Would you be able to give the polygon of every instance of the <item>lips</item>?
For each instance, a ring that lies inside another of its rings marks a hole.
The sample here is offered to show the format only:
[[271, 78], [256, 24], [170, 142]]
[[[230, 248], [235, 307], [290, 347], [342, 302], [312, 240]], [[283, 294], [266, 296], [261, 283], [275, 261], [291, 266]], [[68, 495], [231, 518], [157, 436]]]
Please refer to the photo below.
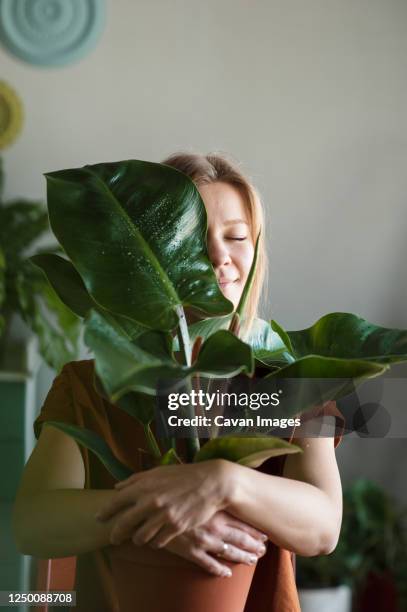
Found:
[[218, 281], [219, 285], [225, 285], [233, 283], [238, 279], [219, 279]]

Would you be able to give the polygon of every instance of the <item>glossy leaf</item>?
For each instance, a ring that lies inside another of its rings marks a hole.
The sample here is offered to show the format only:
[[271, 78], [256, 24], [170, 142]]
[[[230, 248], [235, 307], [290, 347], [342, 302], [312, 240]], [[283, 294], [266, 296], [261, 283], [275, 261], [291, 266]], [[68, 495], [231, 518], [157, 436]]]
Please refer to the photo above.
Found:
[[74, 267], [71, 262], [55, 254], [38, 254], [31, 257], [30, 260], [43, 271], [55, 291], [63, 302], [77, 315], [84, 318], [89, 310], [97, 304], [95, 302], [89, 294], [83, 282], [81, 277]]
[[[284, 364], [293, 362], [296, 359], [291, 355], [290, 351], [277, 331], [274, 331], [272, 325], [260, 318], [255, 318], [249, 331], [244, 340], [252, 348], [255, 359], [266, 365], [277, 365], [280, 367]], [[189, 331], [192, 343], [199, 335], [205, 340], [220, 329], [229, 329], [230, 323], [233, 315], [228, 315], [224, 317], [215, 317], [208, 319], [204, 319], [194, 323], [189, 326]], [[178, 350], [178, 340], [174, 337], [174, 350]]]
[[325, 315], [309, 328], [297, 331], [288, 332], [296, 358], [311, 354], [344, 359], [353, 359], [366, 360], [384, 363], [393, 363], [407, 360], [407, 330], [385, 328], [375, 325], [364, 319], [351, 313], [336, 312]]
[[133, 341], [124, 335], [119, 327], [106, 319], [98, 312], [92, 310], [86, 321], [84, 341], [95, 353], [95, 369], [102, 382], [111, 401], [115, 402], [123, 395], [130, 391], [134, 391], [155, 395], [159, 381], [176, 379], [180, 380], [189, 378], [193, 373], [200, 373], [208, 377], [217, 378], [236, 375], [241, 372], [249, 374], [253, 372], [253, 361], [250, 347], [228, 332], [222, 330], [210, 337], [203, 345], [197, 361], [190, 368], [179, 364], [172, 355], [170, 338], [167, 333], [150, 331]]
[[149, 329], [124, 316], [117, 314], [111, 313], [96, 303], [96, 302], [88, 292], [81, 277], [71, 262], [55, 254], [47, 253], [33, 255], [29, 260], [44, 273], [48, 281], [59, 298], [70, 310], [78, 316], [84, 318], [92, 308], [96, 309], [102, 313], [104, 317], [116, 324], [132, 339], [137, 337]]
[[103, 438], [91, 430], [79, 427], [75, 425], [57, 421], [44, 421], [62, 431], [90, 450], [96, 455], [111, 474], [118, 480], [123, 480], [129, 477], [134, 471], [116, 458], [112, 451]]
[[206, 245], [207, 220], [205, 207], [194, 183], [184, 174], [168, 166], [137, 160], [129, 160], [121, 162], [98, 164], [81, 168], [47, 173], [47, 182], [49, 215], [53, 231], [82, 278], [87, 289], [96, 302], [108, 310], [124, 315], [148, 327], [160, 330], [172, 330], [177, 324], [176, 306], [190, 306], [212, 317], [233, 311], [233, 304], [223, 296], [207, 254]]
[[294, 355], [294, 351], [291, 342], [290, 338], [288, 334], [275, 320], [271, 320], [270, 325], [273, 331], [277, 333], [287, 348], [291, 356]]
[[[191, 342], [192, 344], [199, 335], [205, 340], [219, 330], [228, 330], [234, 313], [232, 313], [222, 317], [205, 318], [188, 326]], [[179, 350], [178, 338], [174, 337], [174, 350]]]
[[[368, 379], [381, 375], [388, 369], [387, 365], [362, 360], [338, 359], [313, 355], [309, 355], [266, 375], [262, 380], [258, 381], [257, 392], [270, 392], [275, 391], [284, 383], [284, 379], [298, 379], [304, 382], [300, 385], [294, 381], [293, 386], [293, 396], [287, 394], [291, 392], [289, 384], [280, 410], [273, 408], [276, 417], [283, 416], [287, 417], [301, 413], [321, 403], [343, 397], [354, 391], [355, 387]], [[291, 401], [286, 400], [290, 396]]]
[[302, 452], [302, 449], [298, 446], [276, 437], [250, 437], [228, 436], [224, 436], [210, 440], [202, 446], [194, 458], [194, 462], [198, 462], [213, 459], [220, 458], [253, 468], [260, 466], [267, 459], [281, 455], [291, 454]]
[[130, 415], [137, 419], [143, 426], [147, 426], [153, 421], [155, 413], [155, 398], [148, 395], [131, 391], [120, 397], [116, 402], [119, 407]]
[[257, 265], [258, 255], [259, 242], [260, 238], [260, 231], [255, 244], [254, 253], [252, 263], [239, 301], [238, 305], [236, 309], [236, 313], [241, 320], [245, 313], [246, 303], [252, 287], [255, 275]]
[[279, 329], [273, 328], [272, 324], [256, 317], [253, 322], [249, 335], [246, 340], [252, 348], [256, 359], [261, 362], [267, 365], [273, 365], [278, 364], [280, 368], [284, 364], [293, 362], [294, 358], [289, 347], [285, 342], [285, 338], [279, 333]]

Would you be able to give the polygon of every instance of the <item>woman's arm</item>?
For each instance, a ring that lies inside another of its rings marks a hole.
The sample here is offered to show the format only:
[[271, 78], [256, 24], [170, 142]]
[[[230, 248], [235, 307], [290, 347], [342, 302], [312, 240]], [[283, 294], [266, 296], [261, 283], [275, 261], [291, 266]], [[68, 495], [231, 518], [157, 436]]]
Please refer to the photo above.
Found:
[[[85, 472], [82, 456], [77, 444], [73, 439], [54, 427], [45, 425], [40, 435], [38, 442], [25, 467], [14, 506], [13, 529], [17, 547], [21, 553], [41, 558], [55, 558], [76, 555], [96, 550], [110, 544], [110, 534], [113, 520], [102, 523], [95, 519], [95, 514], [101, 505], [117, 495], [116, 490], [84, 490]], [[227, 513], [217, 513], [204, 525], [173, 539], [168, 547], [170, 551], [198, 565], [210, 573], [217, 575], [230, 575], [230, 570], [223, 560], [239, 563], [254, 563], [265, 551], [263, 534]], [[226, 551], [222, 551], [224, 541], [227, 545]]]
[[97, 518], [102, 521], [114, 519], [111, 535], [111, 543], [119, 543], [133, 535], [133, 541], [139, 545], [147, 543], [157, 547], [166, 546], [174, 537], [207, 521], [216, 511], [226, 510], [238, 518], [266, 533], [273, 542], [303, 556], [310, 556], [330, 553], [335, 547], [339, 536], [342, 512], [341, 486], [332, 438], [299, 438], [294, 441], [303, 448], [304, 452], [286, 457], [283, 476], [273, 476], [223, 460], [214, 460], [193, 464], [159, 467], [144, 473], [134, 474], [118, 485], [118, 495], [102, 506]]
[[56, 558], [88, 552], [109, 544], [111, 526], [110, 522], [103, 524], [95, 520], [94, 515], [101, 504], [109, 501], [114, 494], [114, 490], [84, 490], [85, 474], [83, 460], [77, 443], [70, 437], [52, 426], [44, 425], [36, 445], [25, 467], [15, 501], [13, 515], [13, 531], [17, 546], [21, 553], [42, 558]]
[[335, 549], [339, 536], [342, 517], [342, 493], [340, 477], [336, 461], [333, 438], [299, 438], [292, 441], [302, 447], [304, 452], [287, 456], [284, 464], [283, 476], [275, 476], [262, 473], [232, 463], [228, 465], [229, 474], [228, 478], [231, 483], [227, 504], [228, 512], [265, 532], [273, 542], [302, 556], [310, 556], [328, 554]]

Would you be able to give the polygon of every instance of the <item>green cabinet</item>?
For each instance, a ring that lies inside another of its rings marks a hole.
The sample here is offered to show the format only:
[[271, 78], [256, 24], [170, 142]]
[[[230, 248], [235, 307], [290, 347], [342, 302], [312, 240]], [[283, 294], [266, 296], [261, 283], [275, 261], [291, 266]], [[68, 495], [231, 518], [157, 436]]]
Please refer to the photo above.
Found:
[[[0, 370], [0, 531], [0, 590], [8, 590], [23, 591], [32, 590], [31, 582], [32, 564], [30, 557], [21, 554], [17, 551], [11, 529], [12, 509], [23, 468], [33, 449], [35, 442], [32, 424], [35, 418], [38, 407], [36, 405], [36, 388], [38, 372], [41, 362], [37, 349], [37, 339], [32, 335], [25, 343], [12, 347], [13, 359]], [[24, 611], [26, 607], [11, 607], [8, 609]]]

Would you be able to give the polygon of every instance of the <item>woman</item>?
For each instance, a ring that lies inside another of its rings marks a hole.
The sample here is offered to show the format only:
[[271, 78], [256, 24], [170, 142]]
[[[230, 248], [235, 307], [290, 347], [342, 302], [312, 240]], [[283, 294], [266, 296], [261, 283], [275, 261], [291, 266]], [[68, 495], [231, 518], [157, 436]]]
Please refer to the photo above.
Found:
[[[98, 396], [92, 385], [93, 361], [88, 360], [68, 363], [56, 378], [34, 427], [38, 442], [25, 468], [15, 505], [14, 526], [17, 543], [22, 553], [42, 557], [78, 556], [76, 589], [79, 609], [115, 611], [117, 606], [104, 548], [131, 539], [136, 546], [161, 547], [198, 565], [205, 571], [218, 576], [230, 576], [236, 563], [258, 564], [245, 610], [291, 612], [299, 609], [289, 551], [306, 556], [328, 554], [335, 548], [339, 536], [342, 513], [341, 485], [334, 450], [341, 439], [291, 437], [305, 452], [268, 461], [261, 470], [254, 470], [222, 460], [156, 468], [142, 472], [142, 451], [135, 458], [134, 448], [143, 447], [142, 433], [135, 430], [134, 420]], [[221, 291], [237, 307], [253, 258], [255, 238], [263, 224], [261, 203], [255, 190], [236, 165], [220, 154], [201, 155], [180, 153], [163, 161], [188, 175], [197, 185], [207, 210], [208, 222], [207, 247]], [[41, 424], [48, 420], [60, 420], [93, 429], [102, 435], [118, 458], [132, 467], [136, 473], [113, 489], [113, 479], [94, 456], [68, 436], [50, 425], [41, 429]], [[248, 302], [246, 332], [255, 316], [265, 273], [266, 257], [262, 231], [257, 271]], [[332, 402], [324, 407], [323, 413], [340, 416]], [[190, 311], [186, 316], [191, 323], [196, 315]]]

